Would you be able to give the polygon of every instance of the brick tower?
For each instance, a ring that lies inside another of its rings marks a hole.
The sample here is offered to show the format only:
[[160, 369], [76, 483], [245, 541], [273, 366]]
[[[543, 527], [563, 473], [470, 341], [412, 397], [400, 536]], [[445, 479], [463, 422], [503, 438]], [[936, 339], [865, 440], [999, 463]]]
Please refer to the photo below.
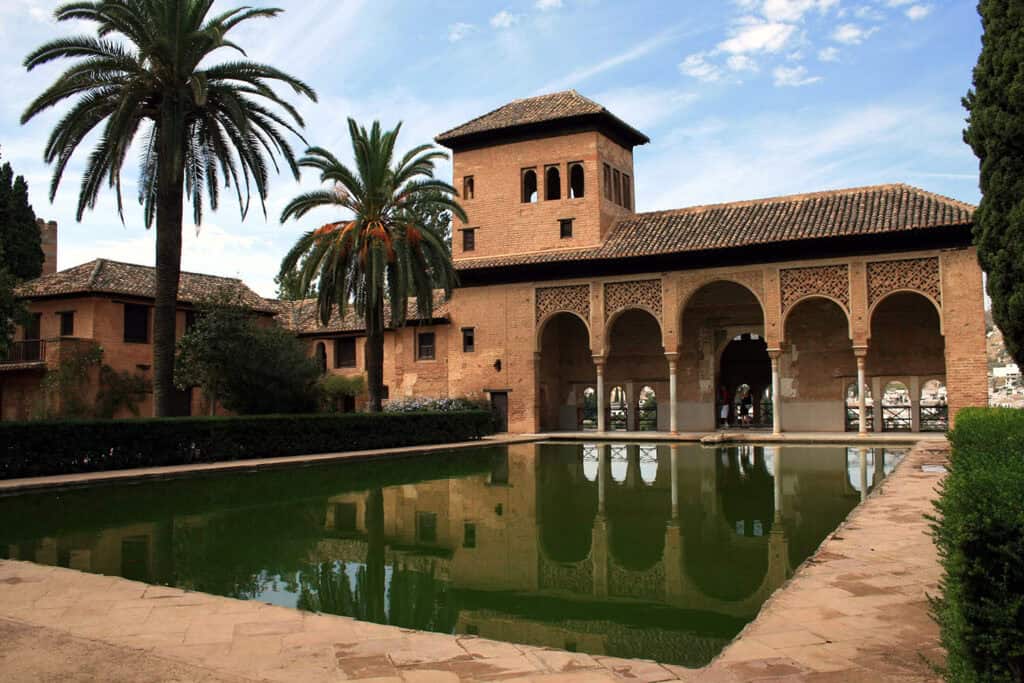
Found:
[[58, 227], [56, 221], [45, 221], [38, 217], [36, 221], [39, 228], [41, 237], [41, 244], [44, 255], [44, 259], [42, 271], [42, 275], [54, 274], [57, 270], [57, 245]]
[[510, 257], [542, 251], [598, 247], [617, 218], [634, 210], [633, 148], [650, 140], [598, 104], [572, 90], [517, 100], [438, 136], [435, 141], [453, 150], [453, 179], [470, 222], [453, 226], [453, 257], [457, 262], [478, 258]]

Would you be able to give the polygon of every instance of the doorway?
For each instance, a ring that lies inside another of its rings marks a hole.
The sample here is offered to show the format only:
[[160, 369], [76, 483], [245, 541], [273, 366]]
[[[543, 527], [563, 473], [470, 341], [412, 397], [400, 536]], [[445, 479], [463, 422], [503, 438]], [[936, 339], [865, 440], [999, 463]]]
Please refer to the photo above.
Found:
[[508, 391], [497, 391], [495, 392], [490, 392], [490, 397], [491, 407], [495, 422], [495, 432], [502, 433], [508, 432]]

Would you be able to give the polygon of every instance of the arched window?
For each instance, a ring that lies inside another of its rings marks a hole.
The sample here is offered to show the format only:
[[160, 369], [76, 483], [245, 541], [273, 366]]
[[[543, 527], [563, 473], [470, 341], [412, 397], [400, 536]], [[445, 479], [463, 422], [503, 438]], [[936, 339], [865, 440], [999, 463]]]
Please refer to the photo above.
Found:
[[615, 386], [610, 390], [609, 413], [609, 427], [613, 430], [620, 430], [624, 431], [628, 429], [628, 406], [626, 400], [626, 395], [622, 386]]
[[921, 388], [919, 411], [919, 431], [944, 432], [948, 430], [948, 416], [947, 393], [944, 383], [936, 378], [924, 383]]
[[315, 358], [321, 374], [325, 374], [327, 371], [327, 366], [326, 347], [324, 342], [318, 342], [315, 351]]
[[522, 173], [522, 194], [521, 201], [524, 203], [536, 203], [538, 198], [537, 188], [538, 190], [537, 172], [533, 169], [525, 169]]
[[898, 381], [892, 381], [885, 385], [882, 396], [882, 425], [884, 431], [910, 431], [912, 427], [912, 414], [910, 394], [905, 384]]
[[584, 198], [584, 169], [582, 163], [574, 163], [569, 166], [570, 175], [569, 182], [569, 198]]
[[559, 200], [561, 197], [561, 190], [560, 171], [557, 166], [549, 166], [545, 172], [545, 200]]
[[585, 430], [597, 428], [597, 393], [594, 387], [588, 387], [584, 389], [582, 397], [583, 399], [580, 409], [580, 427]]
[[637, 404], [638, 414], [638, 429], [642, 431], [650, 431], [657, 430], [657, 404], [655, 390], [649, 386], [644, 386], [640, 391]]
[[[860, 426], [859, 401], [856, 382], [847, 384], [845, 398], [845, 419], [846, 431], [859, 431]], [[864, 383], [864, 391], [866, 411], [866, 431], [873, 431], [873, 400], [871, 396], [870, 383]]]

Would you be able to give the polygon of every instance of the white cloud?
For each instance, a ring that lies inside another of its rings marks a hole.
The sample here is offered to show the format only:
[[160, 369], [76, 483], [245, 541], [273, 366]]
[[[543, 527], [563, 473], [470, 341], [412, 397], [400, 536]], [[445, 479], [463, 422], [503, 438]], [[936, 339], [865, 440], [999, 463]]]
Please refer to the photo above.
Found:
[[727, 66], [734, 71], [750, 71], [754, 72], [758, 71], [758, 67], [755, 61], [747, 55], [738, 54], [736, 55], [731, 55], [726, 61]]
[[490, 25], [495, 28], [502, 29], [507, 29], [519, 22], [519, 15], [513, 14], [507, 10], [503, 9], [493, 16], [490, 20]]
[[798, 87], [812, 84], [821, 81], [821, 76], [808, 76], [807, 69], [803, 66], [790, 67], [780, 66], [773, 69], [773, 77], [775, 86], [780, 87]]
[[823, 13], [838, 5], [838, 0], [765, 0], [762, 9], [763, 15], [770, 21], [796, 22], [801, 20], [806, 13], [812, 10], [816, 10]]
[[714, 64], [707, 61], [704, 53], [696, 53], [688, 56], [678, 65], [681, 73], [705, 82], [714, 82], [720, 80], [722, 74], [720, 68]]
[[652, 128], [674, 117], [691, 106], [698, 98], [697, 94], [685, 90], [648, 86], [630, 86], [607, 90], [595, 94], [592, 98], [605, 106], [618, 117], [641, 130]]
[[879, 29], [875, 28], [866, 29], [856, 24], [848, 23], [843, 24], [836, 28], [832, 35], [833, 40], [848, 45], [858, 45], [875, 33]]
[[562, 0], [536, 0], [535, 7], [541, 11], [545, 11], [555, 9], [562, 7]]
[[790, 24], [775, 22], [769, 22], [746, 18], [740, 28], [735, 31], [732, 36], [718, 45], [718, 50], [732, 54], [741, 54], [755, 52], [777, 52], [785, 46], [793, 34], [796, 27]]
[[826, 47], [818, 51], [818, 60], [825, 62], [834, 62], [839, 60], [839, 50], [834, 47]]
[[540, 92], [547, 92], [571, 87], [596, 75], [643, 57], [664, 45], [679, 35], [678, 27], [671, 27], [637, 44], [622, 52], [602, 60], [592, 65], [575, 69], [565, 77], [546, 83]]
[[931, 5], [925, 5], [917, 4], [919, 5], [914, 5], [908, 8], [905, 13], [907, 17], [913, 21], [918, 21], [928, 16], [933, 9]]
[[449, 24], [447, 38], [449, 42], [458, 42], [475, 30], [475, 26], [473, 24], [462, 22], [458, 22], [450, 25]]

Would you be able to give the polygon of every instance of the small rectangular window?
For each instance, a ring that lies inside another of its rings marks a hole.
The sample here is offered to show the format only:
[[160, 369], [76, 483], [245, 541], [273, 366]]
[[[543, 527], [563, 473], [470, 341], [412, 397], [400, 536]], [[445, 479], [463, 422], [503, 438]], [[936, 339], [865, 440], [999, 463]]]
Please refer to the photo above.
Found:
[[475, 229], [464, 229], [462, 232], [462, 248], [464, 252], [473, 251], [475, 250]]
[[476, 524], [467, 522], [464, 525], [464, 533], [463, 548], [476, 548]]
[[416, 512], [416, 534], [417, 542], [424, 543], [436, 543], [437, 539], [437, 517], [436, 513], [428, 512]]
[[614, 194], [614, 202], [619, 205], [622, 206], [621, 181], [621, 173], [617, 170], [613, 170], [613, 183], [612, 183]]
[[462, 328], [463, 351], [466, 353], [471, 353], [475, 351], [475, 329], [471, 327]]
[[417, 360], [435, 360], [435, 332], [422, 332], [417, 335]]
[[197, 312], [194, 310], [187, 310], [185, 313], [185, 331], [187, 332], [191, 330], [194, 326], [197, 320]]
[[623, 207], [632, 210], [631, 185], [630, 175], [622, 174], [622, 185]]
[[335, 368], [352, 368], [356, 367], [356, 339], [353, 337], [340, 338], [335, 340]]
[[389, 400], [389, 385], [382, 385], [381, 390], [381, 400]]
[[124, 342], [129, 343], [149, 343], [149, 306], [138, 304], [124, 304]]
[[469, 200], [474, 198], [475, 191], [474, 182], [474, 177], [470, 175], [468, 176], [464, 176], [463, 181], [463, 199]]
[[560, 237], [563, 239], [571, 238], [573, 235], [573, 219], [559, 219], [560, 231]]
[[604, 197], [610, 200], [613, 198], [612, 187], [612, 172], [611, 167], [607, 164], [603, 164], [604, 188]]
[[349, 532], [357, 530], [357, 508], [355, 503], [347, 502], [342, 503], [336, 503], [334, 506], [334, 528], [338, 531], [345, 531]]
[[41, 339], [41, 325], [42, 313], [34, 313], [31, 316], [25, 329], [24, 339], [29, 341]]
[[74, 311], [69, 311], [67, 312], [61, 312], [58, 314], [60, 318], [60, 335], [66, 337], [74, 336]]

